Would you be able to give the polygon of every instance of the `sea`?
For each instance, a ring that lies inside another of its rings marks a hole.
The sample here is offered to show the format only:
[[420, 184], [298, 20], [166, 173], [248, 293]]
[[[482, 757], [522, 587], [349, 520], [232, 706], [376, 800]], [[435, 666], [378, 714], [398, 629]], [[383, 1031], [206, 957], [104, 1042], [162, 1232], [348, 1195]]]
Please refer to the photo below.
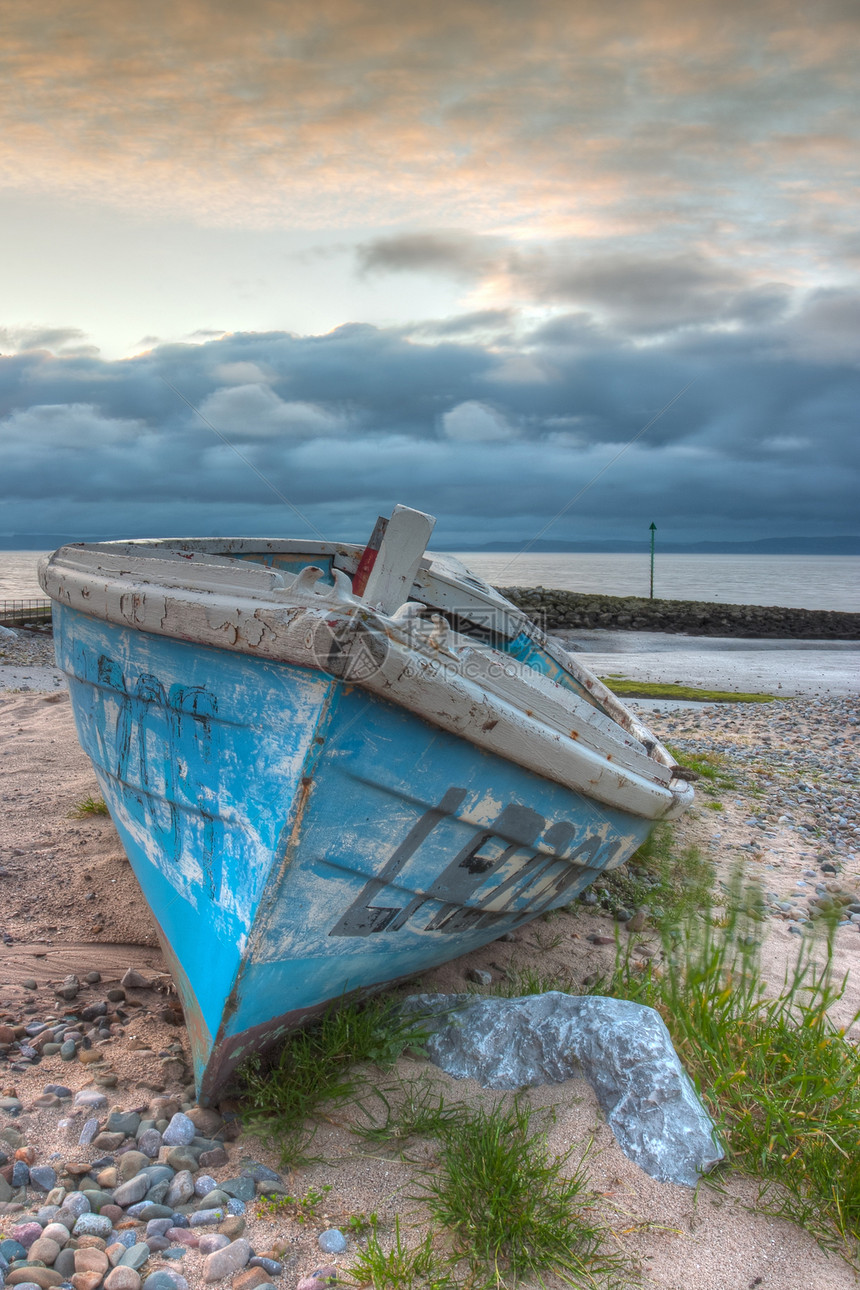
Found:
[[[860, 556], [688, 555], [656, 555], [654, 593], [656, 598], [860, 612]], [[650, 566], [648, 554], [598, 554], [554, 553], [528, 554], [455, 552], [456, 556], [482, 578], [497, 586], [527, 586], [616, 595], [649, 596]], [[44, 597], [35, 574], [41, 551], [0, 550], [0, 601]]]

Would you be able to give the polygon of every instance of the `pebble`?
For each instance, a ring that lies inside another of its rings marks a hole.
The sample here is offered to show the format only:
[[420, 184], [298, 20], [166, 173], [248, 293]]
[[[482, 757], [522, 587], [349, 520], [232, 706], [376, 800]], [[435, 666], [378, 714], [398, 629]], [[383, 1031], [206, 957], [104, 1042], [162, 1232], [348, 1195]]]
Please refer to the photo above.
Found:
[[132, 1178], [151, 1163], [150, 1158], [138, 1150], [131, 1149], [123, 1153], [119, 1160], [118, 1170], [120, 1179], [125, 1182]]
[[283, 1263], [260, 1255], [250, 1258], [248, 1266], [259, 1267], [266, 1271], [271, 1277], [279, 1277], [283, 1274], [284, 1267]]
[[91, 1207], [90, 1202], [87, 1197], [83, 1192], [71, 1192], [63, 1201], [62, 1208], [77, 1217], [91, 1211]]
[[113, 1109], [108, 1117], [105, 1127], [108, 1132], [120, 1133], [125, 1137], [132, 1137], [136, 1134], [141, 1121], [141, 1115], [135, 1112], [125, 1112], [118, 1109]]
[[230, 1197], [244, 1201], [254, 1200], [255, 1194], [255, 1179], [249, 1175], [241, 1175], [236, 1177], [225, 1180], [219, 1184], [220, 1189]]
[[13, 1240], [19, 1243], [27, 1251], [36, 1239], [40, 1238], [43, 1230], [41, 1224], [34, 1222], [26, 1222], [12, 1228], [10, 1234]]
[[171, 1146], [188, 1146], [198, 1133], [192, 1120], [182, 1112], [177, 1112], [171, 1119], [162, 1136], [163, 1144]]
[[232, 1278], [232, 1290], [258, 1290], [258, 1287], [267, 1285], [271, 1286], [272, 1282], [265, 1270], [259, 1267], [247, 1267]]
[[103, 1251], [96, 1248], [81, 1248], [74, 1252], [75, 1272], [98, 1272], [100, 1280], [109, 1270], [109, 1261], [107, 1256]]
[[52, 1290], [52, 1287], [61, 1285], [63, 1279], [60, 1273], [51, 1268], [29, 1266], [11, 1271], [6, 1274], [6, 1286], [20, 1286], [28, 1284], [34, 1284], [42, 1290]]
[[42, 1234], [43, 1238], [48, 1238], [54, 1241], [61, 1247], [65, 1246], [69, 1239], [69, 1231], [64, 1224], [57, 1222], [49, 1222], [45, 1227]]
[[178, 1242], [184, 1246], [191, 1248], [197, 1248], [199, 1241], [199, 1235], [186, 1228], [181, 1228], [174, 1226], [165, 1233], [166, 1237], [173, 1242]]
[[153, 1159], [157, 1158], [163, 1144], [163, 1136], [154, 1128], [148, 1128], [140, 1136], [137, 1141], [138, 1150], [148, 1158]]
[[55, 1170], [48, 1166], [35, 1166], [30, 1168], [30, 1184], [45, 1192], [49, 1192], [56, 1186], [57, 1180], [57, 1174]]
[[176, 1207], [183, 1204], [198, 1193], [195, 1182], [190, 1171], [184, 1170], [178, 1172], [171, 1181], [165, 1199], [166, 1204]]
[[225, 1209], [201, 1209], [189, 1215], [189, 1223], [191, 1227], [213, 1225], [222, 1222], [225, 1217]]
[[241, 1237], [223, 1248], [215, 1251], [207, 1256], [204, 1262], [203, 1275], [204, 1280], [208, 1282], [219, 1281], [234, 1274], [244, 1268], [252, 1255], [251, 1246], [246, 1238]]
[[231, 1243], [228, 1236], [218, 1233], [206, 1233], [200, 1236], [198, 1247], [202, 1255], [208, 1255], [219, 1249], [224, 1248]]
[[129, 1247], [121, 1257], [117, 1266], [139, 1269], [149, 1259], [151, 1252], [149, 1246], [143, 1242], [138, 1242]]
[[105, 1290], [140, 1290], [141, 1279], [136, 1269], [123, 1265], [118, 1265], [106, 1277], [104, 1283]]
[[0, 1242], [0, 1255], [9, 1262], [26, 1258], [27, 1254], [27, 1249], [25, 1245], [15, 1238], [8, 1238]]
[[149, 1221], [146, 1226], [146, 1237], [159, 1236], [163, 1236], [172, 1228], [173, 1222], [172, 1218], [157, 1218]]
[[[194, 1194], [199, 1197], [203, 1197], [216, 1188], [218, 1184], [214, 1178], [207, 1174], [203, 1173], [198, 1176], [194, 1183]], [[190, 1177], [190, 1171], [184, 1171], [189, 1173]]]
[[112, 1224], [110, 1219], [99, 1214], [91, 1213], [82, 1213], [77, 1219], [73, 1229], [74, 1236], [93, 1235], [105, 1238], [109, 1236], [112, 1230]]
[[123, 1183], [114, 1190], [113, 1201], [124, 1208], [131, 1206], [140, 1201], [145, 1197], [150, 1187], [150, 1180], [147, 1175], [140, 1173]]
[[340, 1230], [336, 1228], [330, 1228], [319, 1235], [317, 1243], [319, 1247], [323, 1252], [333, 1254], [341, 1253], [347, 1249], [348, 1243], [346, 1238]]
[[149, 1275], [143, 1283], [145, 1290], [188, 1290], [188, 1283], [182, 1276], [177, 1273], [159, 1269]]
[[43, 1234], [30, 1246], [29, 1257], [31, 1261], [39, 1261], [49, 1266], [53, 1265], [61, 1249], [60, 1244]]

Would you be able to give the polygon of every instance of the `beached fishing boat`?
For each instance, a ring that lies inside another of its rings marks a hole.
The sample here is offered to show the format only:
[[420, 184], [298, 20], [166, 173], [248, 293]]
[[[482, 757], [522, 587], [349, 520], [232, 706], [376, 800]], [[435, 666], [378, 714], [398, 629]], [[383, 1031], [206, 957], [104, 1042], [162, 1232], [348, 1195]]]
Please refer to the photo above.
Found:
[[198, 539], [66, 545], [40, 564], [40, 583], [53, 602], [56, 656], [68, 679], [78, 733], [156, 923], [187, 1018], [199, 1095], [210, 1100], [239, 1061], [344, 994], [401, 979], [465, 953], [572, 899], [600, 873], [628, 859], [656, 821], [680, 814], [693, 795], [670, 755], [604, 686], [503, 597], [450, 557], [424, 554], [434, 521], [400, 506], [364, 547], [332, 542]]

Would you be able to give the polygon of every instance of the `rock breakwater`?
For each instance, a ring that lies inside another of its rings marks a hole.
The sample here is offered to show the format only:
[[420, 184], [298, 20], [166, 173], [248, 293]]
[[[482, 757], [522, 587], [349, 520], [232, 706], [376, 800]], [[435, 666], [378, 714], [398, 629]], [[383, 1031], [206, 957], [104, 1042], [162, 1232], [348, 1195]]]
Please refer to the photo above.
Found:
[[853, 613], [774, 606], [741, 605], [600, 595], [542, 588], [504, 587], [499, 591], [548, 630], [575, 629], [640, 630], [692, 635], [758, 638], [787, 638], [811, 640], [860, 640], [860, 613]]

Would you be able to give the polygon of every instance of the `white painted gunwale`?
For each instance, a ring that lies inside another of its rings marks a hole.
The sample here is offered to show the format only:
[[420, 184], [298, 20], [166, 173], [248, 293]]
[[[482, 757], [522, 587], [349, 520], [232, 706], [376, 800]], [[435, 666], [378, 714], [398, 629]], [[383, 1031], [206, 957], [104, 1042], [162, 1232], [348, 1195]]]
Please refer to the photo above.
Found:
[[82, 544], [63, 547], [40, 563], [40, 584], [57, 603], [126, 627], [322, 671], [313, 649], [314, 633], [323, 621], [371, 631], [385, 640], [387, 654], [379, 670], [365, 681], [353, 682], [475, 745], [604, 804], [650, 820], [676, 817], [690, 804], [694, 792], [685, 781], [671, 778], [671, 756], [654, 741], [661, 756], [648, 755], [640, 740], [568, 690], [507, 655], [445, 630], [409, 636], [401, 623], [369, 608], [353, 596], [347, 574], [334, 570], [335, 587], [315, 581], [319, 574], [309, 569], [298, 575], [230, 557], [243, 551], [351, 556], [359, 549], [345, 544], [194, 539], [180, 542]]

